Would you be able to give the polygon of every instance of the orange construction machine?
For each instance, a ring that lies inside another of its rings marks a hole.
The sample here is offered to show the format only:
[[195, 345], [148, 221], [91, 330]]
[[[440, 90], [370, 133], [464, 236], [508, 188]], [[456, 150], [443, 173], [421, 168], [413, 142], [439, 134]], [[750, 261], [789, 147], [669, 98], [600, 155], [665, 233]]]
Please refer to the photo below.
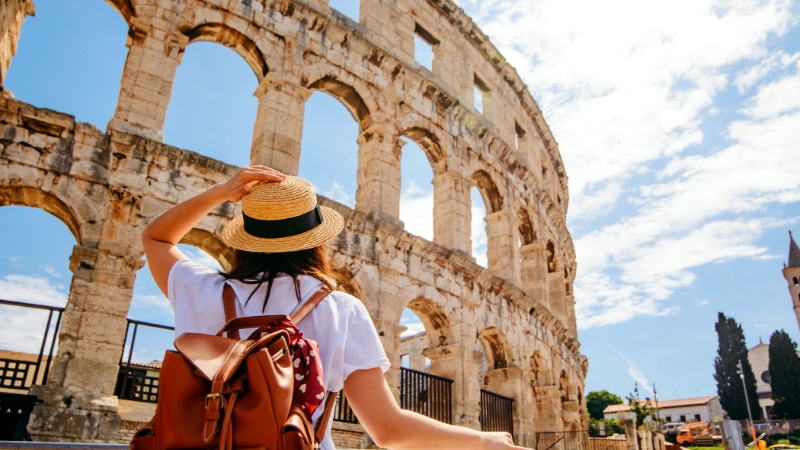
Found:
[[700, 446], [705, 445], [712, 446], [722, 441], [721, 433], [718, 426], [709, 426], [709, 422], [695, 422], [686, 425], [679, 431], [676, 439], [678, 444], [682, 446]]

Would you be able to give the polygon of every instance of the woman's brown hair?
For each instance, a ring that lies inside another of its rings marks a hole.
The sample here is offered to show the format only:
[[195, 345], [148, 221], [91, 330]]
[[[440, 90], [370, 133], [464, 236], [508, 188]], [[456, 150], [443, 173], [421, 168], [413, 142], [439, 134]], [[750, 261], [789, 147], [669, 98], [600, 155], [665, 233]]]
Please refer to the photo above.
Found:
[[274, 279], [280, 274], [288, 275], [293, 279], [298, 303], [301, 299], [299, 275], [310, 276], [320, 281], [326, 287], [331, 290], [335, 289], [334, 278], [331, 271], [326, 253], [325, 244], [305, 250], [281, 253], [259, 253], [240, 250], [234, 250], [231, 269], [228, 273], [220, 272], [226, 279], [234, 279], [244, 283], [256, 285], [245, 304], [249, 301], [262, 284], [267, 283], [267, 290], [261, 311], [265, 310]]

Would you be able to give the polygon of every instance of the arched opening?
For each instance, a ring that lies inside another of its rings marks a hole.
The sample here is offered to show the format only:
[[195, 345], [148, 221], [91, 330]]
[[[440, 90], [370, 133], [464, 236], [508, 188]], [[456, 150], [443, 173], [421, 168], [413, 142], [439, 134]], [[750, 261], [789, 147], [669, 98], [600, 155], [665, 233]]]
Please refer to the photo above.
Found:
[[130, 19], [135, 16], [135, 9], [133, 5], [130, 0], [105, 0], [110, 4], [123, 16], [126, 22], [130, 22]]
[[259, 81], [267, 74], [269, 70], [263, 54], [253, 41], [242, 33], [223, 24], [215, 23], [206, 23], [184, 33], [189, 37], [189, 42], [205, 41], [219, 43], [233, 50], [243, 58], [251, 68]]
[[[357, 188], [358, 148], [359, 124], [353, 117], [357, 117], [342, 99], [352, 99], [348, 94], [337, 91], [343, 96], [339, 97], [327, 90], [314, 92], [305, 103], [305, 114], [303, 120], [299, 174], [313, 183], [318, 194], [353, 208], [355, 204], [355, 196]], [[317, 82], [312, 89], [335, 88], [340, 85]], [[363, 104], [359, 96], [357, 104]]]
[[546, 247], [546, 253], [548, 272], [551, 273], [555, 273], [558, 268], [558, 263], [557, 261], [555, 247], [552, 241], [548, 241]]
[[793, 277], [793, 283], [794, 285], [798, 285], [799, 284], [798, 281], [798, 277]]
[[36, 17], [27, 17], [21, 32], [18, 49], [3, 85], [12, 92], [16, 98], [40, 108], [47, 108], [74, 115], [79, 122], [88, 122], [101, 129], [105, 129], [106, 125], [113, 116], [120, 90], [120, 81], [127, 54], [126, 41], [129, 29], [126, 19], [133, 12], [129, 2], [121, 0], [110, 2], [113, 7], [101, 2], [36, 1]]
[[[66, 307], [71, 284], [70, 257], [77, 242], [75, 218], [71, 216], [66, 216], [52, 204], [40, 201], [44, 199], [51, 201], [57, 200], [48, 194], [37, 190], [39, 196], [15, 197], [8, 195], [8, 189], [0, 189], [0, 220], [4, 231], [0, 236], [0, 300], [58, 308]], [[20, 377], [17, 393], [24, 394], [30, 385], [46, 383], [45, 373], [49, 371], [50, 363], [57, 353], [57, 327], [60, 316], [58, 310], [51, 311], [20, 305], [0, 304], [0, 358], [4, 359], [3, 366], [4, 376], [8, 378]], [[42, 354], [41, 364], [36, 364], [41, 350]], [[52, 348], [52, 358], [48, 357]]]
[[524, 208], [520, 208], [517, 212], [519, 234], [521, 245], [526, 245], [534, 243], [536, 240], [536, 235], [529, 214]]
[[431, 362], [428, 358], [424, 356], [423, 352], [429, 348], [429, 343], [424, 324], [418, 315], [412, 309], [404, 308], [399, 324], [407, 329], [401, 333], [398, 351], [401, 359], [401, 367], [426, 372], [430, 366]]
[[484, 348], [484, 353], [486, 354], [488, 367], [492, 369], [501, 369], [509, 366], [507, 359], [506, 352], [507, 346], [501, 332], [497, 328], [491, 327], [485, 329], [479, 334], [478, 339]]
[[201, 27], [194, 30], [198, 34], [192, 37], [196, 42], [187, 46], [180, 64], [177, 69], [172, 89], [172, 95], [165, 119], [163, 134], [165, 143], [190, 150], [235, 166], [249, 166], [251, 141], [258, 102], [253, 94], [258, 86], [259, 77], [255, 76], [253, 70], [259, 70], [257, 61], [248, 61], [256, 57], [244, 42], [234, 40], [227, 28]]
[[475, 259], [477, 264], [483, 267], [488, 267], [488, 261], [487, 252], [488, 248], [488, 239], [486, 233], [486, 224], [484, 220], [487, 214], [487, 210], [482, 195], [477, 187], [470, 188], [471, 212], [471, 245], [472, 255]]
[[429, 154], [415, 141], [404, 137], [405, 144], [402, 149], [401, 168], [400, 218], [408, 232], [432, 241], [434, 233], [433, 228], [434, 202], [434, 195], [431, 183], [434, 173], [431, 167]]

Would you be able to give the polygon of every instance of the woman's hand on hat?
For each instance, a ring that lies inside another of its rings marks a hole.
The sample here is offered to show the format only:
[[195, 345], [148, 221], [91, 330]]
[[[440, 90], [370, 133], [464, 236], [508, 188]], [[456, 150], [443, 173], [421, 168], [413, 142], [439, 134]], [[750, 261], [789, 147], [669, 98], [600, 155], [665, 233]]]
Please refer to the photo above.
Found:
[[229, 201], [238, 202], [245, 195], [250, 192], [253, 185], [268, 182], [280, 182], [285, 179], [285, 175], [271, 168], [261, 165], [257, 165], [241, 168], [233, 177], [223, 184]]

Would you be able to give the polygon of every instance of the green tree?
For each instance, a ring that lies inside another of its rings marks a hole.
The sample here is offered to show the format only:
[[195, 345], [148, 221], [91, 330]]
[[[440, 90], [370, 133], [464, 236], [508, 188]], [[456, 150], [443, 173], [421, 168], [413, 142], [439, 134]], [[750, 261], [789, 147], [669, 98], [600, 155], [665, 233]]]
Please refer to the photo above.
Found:
[[800, 419], [800, 358], [797, 354], [797, 346], [784, 331], [780, 330], [773, 333], [770, 339], [769, 348], [769, 372], [771, 380], [772, 398], [775, 402], [773, 409], [774, 413], [781, 419]]
[[758, 402], [755, 377], [748, 359], [744, 335], [741, 327], [733, 318], [729, 318], [720, 312], [715, 326], [719, 343], [718, 354], [714, 362], [715, 372], [714, 377], [717, 383], [717, 389], [721, 404], [732, 420], [744, 420], [748, 418], [744, 388], [738, 370], [738, 362], [741, 361], [752, 417], [755, 420], [761, 419], [761, 409]]
[[638, 400], [630, 393], [626, 398], [633, 411], [636, 415], [636, 426], [638, 427], [644, 424], [644, 421], [647, 416], [652, 416], [652, 420], [656, 421], [656, 409], [651, 403], [650, 399], [646, 399], [644, 403], [643, 403]]
[[612, 405], [621, 404], [623, 403], [622, 399], [618, 396], [605, 390], [600, 391], [595, 391], [589, 392], [586, 396], [586, 405], [590, 417], [596, 420], [600, 420], [604, 418], [603, 412], [607, 406]]

